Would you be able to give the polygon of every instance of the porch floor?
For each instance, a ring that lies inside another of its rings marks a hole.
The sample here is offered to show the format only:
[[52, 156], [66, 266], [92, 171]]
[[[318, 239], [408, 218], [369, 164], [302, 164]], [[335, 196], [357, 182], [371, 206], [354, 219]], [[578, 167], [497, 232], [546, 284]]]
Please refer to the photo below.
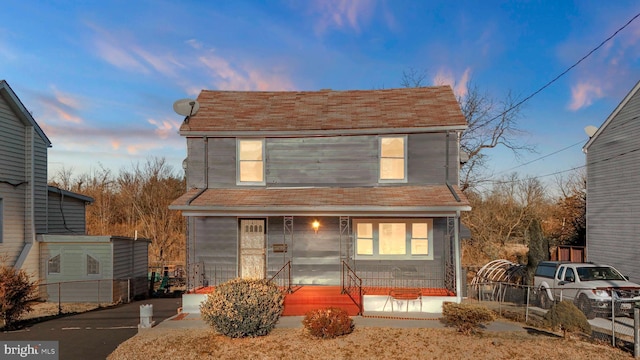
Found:
[[[342, 294], [341, 286], [296, 285], [292, 287], [292, 293], [286, 295], [284, 301], [284, 308], [282, 316], [301, 316], [312, 310], [329, 307], [337, 307], [346, 310], [350, 316], [358, 315], [359, 311], [358, 307], [347, 294]], [[454, 296], [456, 294], [446, 289], [438, 288], [424, 288], [420, 289], [423, 296]], [[392, 288], [372, 287], [363, 287], [363, 295], [388, 295]], [[214, 291], [215, 287], [207, 287], [196, 289], [191, 293], [206, 294]]]

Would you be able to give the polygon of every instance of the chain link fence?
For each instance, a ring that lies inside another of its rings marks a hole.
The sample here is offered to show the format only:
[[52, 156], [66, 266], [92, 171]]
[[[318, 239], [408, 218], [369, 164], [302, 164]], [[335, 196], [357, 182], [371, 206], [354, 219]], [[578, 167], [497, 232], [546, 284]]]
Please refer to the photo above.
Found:
[[62, 314], [64, 308], [73, 308], [72, 304], [95, 304], [96, 307], [107, 306], [120, 303], [129, 303], [135, 298], [148, 295], [149, 283], [145, 276], [140, 278], [116, 279], [104, 279], [41, 283], [37, 285], [36, 301], [57, 304], [57, 308], [58, 314]]
[[467, 300], [476, 301], [497, 312], [502, 316], [506, 316], [533, 325], [542, 325], [544, 316], [555, 301], [570, 300], [586, 315], [594, 333], [594, 337], [609, 341], [612, 346], [619, 348], [624, 341], [635, 348], [640, 346], [634, 338], [639, 331], [640, 325], [634, 321], [634, 308], [640, 307], [640, 303], [623, 290], [600, 290], [607, 292], [608, 296], [602, 300], [593, 300], [582, 294], [586, 289], [565, 287], [559, 288], [537, 289], [532, 286], [500, 282], [487, 282], [467, 285]]

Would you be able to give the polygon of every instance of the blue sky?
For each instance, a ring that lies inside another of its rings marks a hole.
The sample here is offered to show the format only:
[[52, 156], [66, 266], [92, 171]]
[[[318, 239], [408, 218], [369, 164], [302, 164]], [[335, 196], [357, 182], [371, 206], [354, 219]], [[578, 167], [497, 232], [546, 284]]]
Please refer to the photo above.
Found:
[[[200, 1], [42, 1], [4, 0], [0, 17], [0, 80], [5, 78], [54, 144], [49, 151], [49, 177], [64, 167], [76, 174], [91, 172], [101, 166], [117, 171], [154, 156], [164, 157], [177, 171], [186, 154], [186, 141], [177, 134], [182, 117], [173, 112], [172, 103], [179, 98], [196, 97], [201, 89], [238, 90], [268, 90], [371, 89], [400, 87], [402, 73], [412, 68], [426, 72], [428, 84], [447, 83], [460, 95], [470, 81], [498, 101], [511, 92], [523, 99], [559, 75], [640, 12], [639, 1], [529, 1], [525, 2], [471, 1], [346, 0]], [[527, 154], [518, 159], [503, 149], [490, 150], [492, 172], [499, 175], [512, 170], [531, 176], [542, 176], [584, 165], [582, 148], [587, 139], [583, 129], [587, 125], [600, 126], [640, 78], [640, 17], [578, 66], [530, 100], [522, 108], [519, 126], [528, 133], [521, 140], [537, 147], [537, 153]], [[564, 151], [539, 161], [531, 161], [567, 147]]]

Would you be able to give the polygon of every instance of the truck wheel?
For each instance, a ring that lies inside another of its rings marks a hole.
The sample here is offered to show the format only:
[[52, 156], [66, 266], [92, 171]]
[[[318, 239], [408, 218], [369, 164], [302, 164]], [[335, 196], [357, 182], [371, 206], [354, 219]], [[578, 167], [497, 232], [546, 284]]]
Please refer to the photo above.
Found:
[[542, 309], [549, 309], [551, 306], [551, 302], [548, 296], [547, 295], [547, 291], [544, 289], [540, 289], [539, 292], [539, 304]]
[[595, 314], [592, 309], [591, 306], [589, 299], [584, 295], [580, 295], [578, 299], [578, 308], [584, 313], [588, 320], [589, 319], [593, 319], [595, 318]]

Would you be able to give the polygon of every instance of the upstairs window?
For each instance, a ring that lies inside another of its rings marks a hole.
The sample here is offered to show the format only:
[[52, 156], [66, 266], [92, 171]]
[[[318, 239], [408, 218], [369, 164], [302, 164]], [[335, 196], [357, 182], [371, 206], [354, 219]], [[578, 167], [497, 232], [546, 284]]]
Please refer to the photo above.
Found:
[[379, 156], [380, 158], [380, 165], [379, 178], [381, 182], [402, 182], [406, 181], [406, 137], [403, 136], [399, 137], [381, 137], [379, 146], [380, 150]]
[[95, 258], [89, 255], [86, 255], [87, 276], [88, 275], [96, 275], [100, 274], [100, 261]]
[[244, 184], [251, 185], [255, 184], [262, 185], [265, 183], [264, 176], [264, 140], [238, 140], [238, 153], [237, 157], [238, 161], [237, 168], [237, 174], [238, 184]]

